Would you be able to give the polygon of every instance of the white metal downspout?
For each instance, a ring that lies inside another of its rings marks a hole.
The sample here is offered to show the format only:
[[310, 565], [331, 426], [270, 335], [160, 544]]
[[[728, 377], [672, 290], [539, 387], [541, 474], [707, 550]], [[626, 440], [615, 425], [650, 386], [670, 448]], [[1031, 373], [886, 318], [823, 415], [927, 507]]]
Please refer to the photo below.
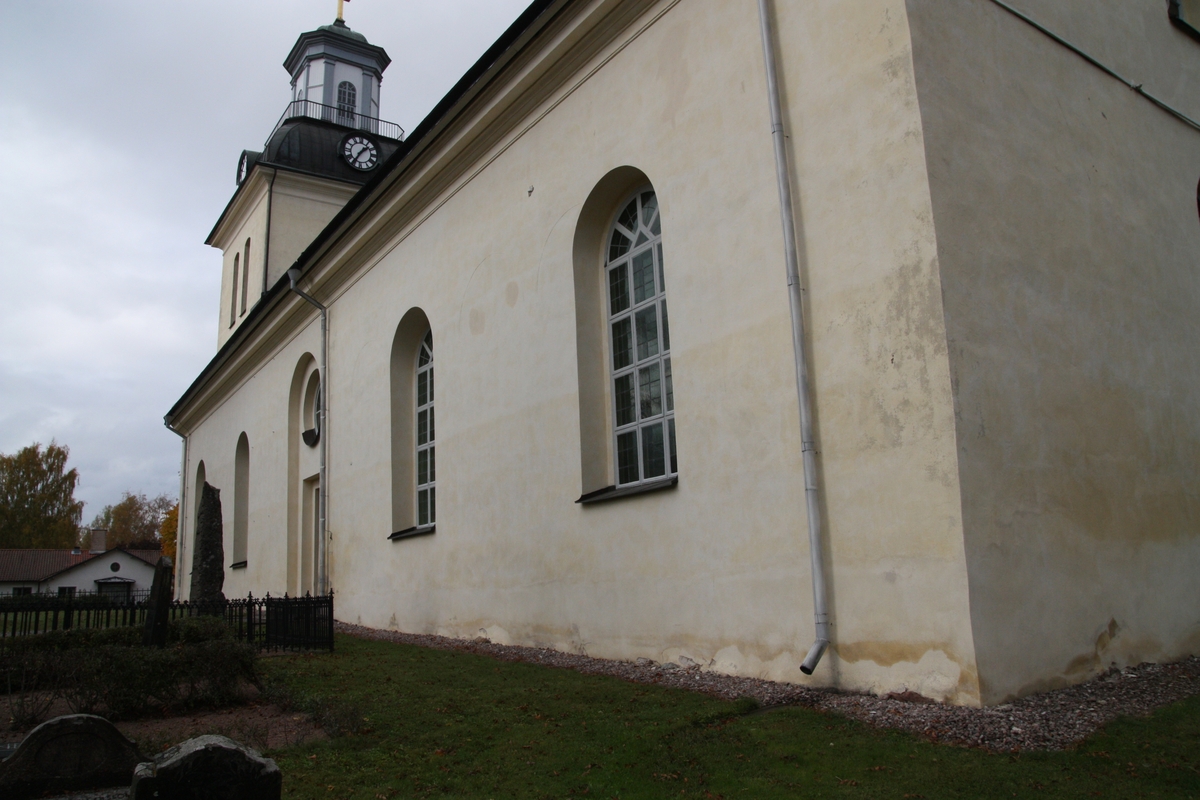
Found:
[[289, 279], [290, 289], [319, 310], [321, 319], [321, 353], [319, 391], [320, 401], [319, 437], [319, 479], [320, 485], [319, 526], [320, 534], [318, 538], [316, 587], [318, 596], [328, 592], [327, 560], [326, 555], [328, 534], [327, 523], [327, 509], [329, 502], [329, 495], [327, 478], [328, 400], [328, 309], [312, 297], [297, 287], [297, 280], [301, 274], [300, 269], [292, 268], [286, 273]]
[[812, 403], [804, 336], [804, 324], [794, 212], [778, 81], [773, 28], [769, 0], [758, 0], [771, 118], [777, 179], [784, 240], [802, 440], [803, 462], [811, 563], [816, 639], [801, 666], [802, 673], [812, 674], [830, 642], [830, 627], [824, 566], [822, 532], [815, 446], [812, 421]]

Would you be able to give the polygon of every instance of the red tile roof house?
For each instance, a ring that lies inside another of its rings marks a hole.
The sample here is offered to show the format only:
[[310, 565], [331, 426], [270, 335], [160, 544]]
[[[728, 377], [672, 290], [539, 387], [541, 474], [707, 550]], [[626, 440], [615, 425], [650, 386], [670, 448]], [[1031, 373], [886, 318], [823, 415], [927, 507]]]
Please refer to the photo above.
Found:
[[88, 552], [77, 549], [0, 549], [0, 595], [43, 594], [72, 595], [78, 592], [97, 592], [127, 598], [131, 592], [147, 591], [151, 588], [155, 566], [162, 552], [156, 550], [128, 550], [118, 547], [106, 550]]

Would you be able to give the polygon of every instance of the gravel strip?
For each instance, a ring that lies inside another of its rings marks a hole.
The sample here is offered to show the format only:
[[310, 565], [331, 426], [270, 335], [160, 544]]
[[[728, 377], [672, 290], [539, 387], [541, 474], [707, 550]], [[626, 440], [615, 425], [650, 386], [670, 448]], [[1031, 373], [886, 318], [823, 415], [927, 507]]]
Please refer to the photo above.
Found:
[[1114, 669], [1084, 684], [1025, 697], [1007, 704], [985, 708], [972, 708], [939, 704], [914, 696], [873, 696], [728, 675], [642, 659], [633, 662], [609, 660], [539, 648], [496, 644], [484, 639], [471, 640], [380, 630], [338, 622], [336, 630], [356, 637], [479, 654], [504, 661], [543, 664], [588, 674], [607, 675], [634, 682], [692, 690], [725, 700], [752, 697], [766, 710], [786, 706], [802, 706], [846, 716], [878, 727], [903, 730], [940, 742], [997, 751], [1059, 750], [1075, 745], [1118, 716], [1147, 715], [1157, 708], [1200, 693], [1200, 657], [1191, 657], [1172, 664], [1144, 664], [1122, 670]]

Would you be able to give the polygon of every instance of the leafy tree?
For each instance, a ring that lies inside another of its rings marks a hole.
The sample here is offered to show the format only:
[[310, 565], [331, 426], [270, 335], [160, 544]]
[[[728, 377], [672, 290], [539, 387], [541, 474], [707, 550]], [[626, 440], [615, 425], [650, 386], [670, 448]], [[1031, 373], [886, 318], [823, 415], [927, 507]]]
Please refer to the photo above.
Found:
[[106, 546], [110, 548], [120, 546], [135, 549], [156, 549], [160, 547], [159, 532], [165, 516], [176, 502], [165, 494], [150, 499], [144, 494], [125, 492], [121, 501], [114, 505], [106, 505], [93, 521], [90, 527], [107, 529]]
[[179, 504], [175, 503], [166, 513], [163, 518], [159, 531], [160, 540], [162, 545], [163, 555], [169, 557], [174, 564], [176, 557], [176, 547], [178, 531], [179, 513]]
[[0, 548], [65, 548], [74, 546], [84, 503], [73, 498], [79, 477], [76, 469], [65, 470], [70, 449], [53, 441], [43, 450], [41, 443], [32, 444], [13, 455], [0, 455]]

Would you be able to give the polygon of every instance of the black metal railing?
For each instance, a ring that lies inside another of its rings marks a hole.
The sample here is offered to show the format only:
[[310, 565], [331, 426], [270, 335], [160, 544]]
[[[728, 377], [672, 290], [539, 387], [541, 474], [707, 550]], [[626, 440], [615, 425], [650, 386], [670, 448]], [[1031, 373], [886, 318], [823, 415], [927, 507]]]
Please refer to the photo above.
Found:
[[[263, 650], [333, 650], [334, 611], [332, 593], [321, 596], [288, 597], [254, 597], [206, 602], [174, 601], [169, 608], [169, 620], [198, 616], [222, 617], [236, 638]], [[0, 652], [13, 638], [71, 629], [101, 629], [144, 625], [150, 608], [149, 591], [130, 592], [128, 598], [99, 593], [78, 593], [73, 596], [29, 595], [0, 597]]]
[[298, 118], [318, 119], [397, 140], [403, 140], [404, 129], [398, 124], [361, 114], [347, 106], [331, 106], [308, 100], [295, 100], [289, 104], [267, 138], [267, 144], [278, 130], [287, 121]]

